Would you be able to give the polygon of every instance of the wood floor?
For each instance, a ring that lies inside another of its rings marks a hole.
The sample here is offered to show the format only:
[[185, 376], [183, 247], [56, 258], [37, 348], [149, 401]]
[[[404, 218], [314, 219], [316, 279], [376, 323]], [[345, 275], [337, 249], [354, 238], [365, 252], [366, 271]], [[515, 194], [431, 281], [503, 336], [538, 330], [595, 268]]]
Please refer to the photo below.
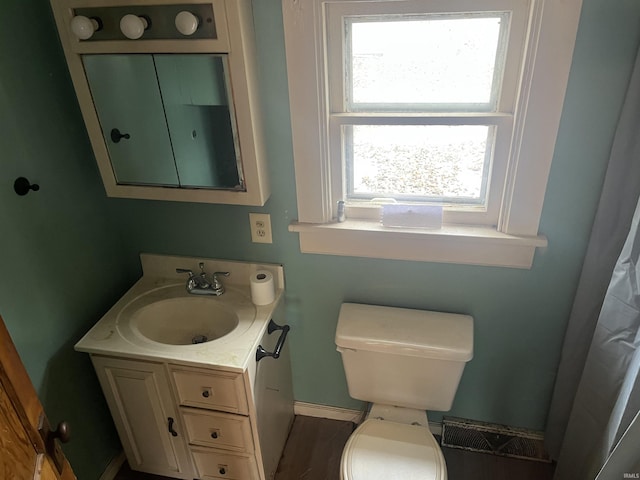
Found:
[[[354, 427], [353, 423], [311, 417], [297, 416], [295, 420], [284, 452], [277, 470], [275, 480], [339, 480], [339, 467], [342, 450]], [[553, 468], [551, 464], [534, 461], [516, 459], [449, 448], [442, 448], [447, 464], [448, 480], [552, 480]], [[125, 465], [114, 480], [171, 480], [161, 477], [133, 472]]]
[[339, 472], [341, 453], [348, 438], [354, 430], [354, 423], [303, 416], [296, 416], [287, 443], [276, 472], [275, 480], [340, 480]]

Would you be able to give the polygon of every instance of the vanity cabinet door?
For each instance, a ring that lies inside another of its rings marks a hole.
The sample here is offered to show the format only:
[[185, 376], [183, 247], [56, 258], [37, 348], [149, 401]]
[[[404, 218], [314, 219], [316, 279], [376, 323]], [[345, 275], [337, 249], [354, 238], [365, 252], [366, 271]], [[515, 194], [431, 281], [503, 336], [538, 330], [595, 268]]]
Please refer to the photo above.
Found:
[[153, 55], [87, 55], [83, 56], [83, 63], [105, 142], [109, 151], [113, 170], [118, 184], [136, 184], [178, 186], [178, 178], [154, 63]]
[[187, 447], [186, 439], [178, 412], [174, 405], [164, 366], [156, 363], [126, 360], [96, 356], [91, 357], [131, 468], [140, 471], [177, 478], [190, 479], [194, 477], [192, 464]]

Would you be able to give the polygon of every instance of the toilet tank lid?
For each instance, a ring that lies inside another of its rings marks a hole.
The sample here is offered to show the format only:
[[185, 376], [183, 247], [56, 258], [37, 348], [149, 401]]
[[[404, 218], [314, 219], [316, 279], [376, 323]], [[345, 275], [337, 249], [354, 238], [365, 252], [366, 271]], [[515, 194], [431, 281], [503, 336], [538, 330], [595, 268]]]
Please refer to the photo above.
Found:
[[337, 347], [359, 350], [381, 352], [411, 356], [416, 356], [453, 361], [469, 361], [473, 356], [473, 318], [467, 315], [350, 303], [343, 303], [340, 310], [335, 340]]

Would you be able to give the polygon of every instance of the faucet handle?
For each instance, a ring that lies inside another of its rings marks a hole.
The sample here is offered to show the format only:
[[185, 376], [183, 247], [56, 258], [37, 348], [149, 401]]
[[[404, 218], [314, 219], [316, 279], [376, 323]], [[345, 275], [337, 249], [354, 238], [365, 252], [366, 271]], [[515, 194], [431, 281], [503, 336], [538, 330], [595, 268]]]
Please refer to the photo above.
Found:
[[189, 274], [189, 278], [192, 278], [194, 275], [192, 271], [193, 270], [188, 269], [176, 268], [176, 273], [185, 273]]
[[196, 284], [196, 278], [194, 275], [192, 270], [188, 269], [176, 268], [176, 273], [186, 273], [190, 276], [189, 277], [186, 284], [186, 288], [187, 292], [191, 293], [191, 291], [195, 288]]
[[222, 272], [218, 271], [220, 272], [214, 272], [212, 276], [213, 281], [213, 285], [212, 286], [214, 290], [218, 292], [218, 294], [222, 294], [225, 290], [223, 285], [219, 279], [218, 280], [218, 276], [223, 276], [228, 277], [230, 274], [230, 272]]

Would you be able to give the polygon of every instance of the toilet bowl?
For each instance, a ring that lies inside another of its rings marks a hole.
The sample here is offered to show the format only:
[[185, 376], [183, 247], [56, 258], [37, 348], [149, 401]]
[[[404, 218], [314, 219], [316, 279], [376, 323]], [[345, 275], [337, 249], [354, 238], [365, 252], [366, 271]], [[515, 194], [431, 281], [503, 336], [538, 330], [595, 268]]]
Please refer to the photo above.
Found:
[[346, 303], [341, 306], [336, 333], [336, 344], [341, 355], [351, 397], [373, 403], [365, 421], [355, 430], [346, 443], [341, 460], [341, 480], [447, 480], [446, 464], [441, 449], [429, 429], [426, 410], [446, 411], [450, 409], [465, 365], [473, 356], [473, 318], [468, 316], [388, 307]]
[[445, 462], [441, 449], [428, 428], [374, 419], [366, 419], [353, 433], [348, 440], [342, 455], [341, 464], [341, 480], [347, 480], [447, 480], [447, 475]]
[[446, 480], [447, 476], [445, 460], [437, 441], [429, 430], [425, 412], [413, 411], [424, 418], [424, 424], [406, 423], [404, 418], [398, 419], [378, 416], [375, 412], [379, 406], [375, 404], [366, 419], [350, 436], [343, 451], [340, 470], [342, 480], [356, 480], [360, 479], [377, 480], [391, 480], [395, 479], [410, 480]]

